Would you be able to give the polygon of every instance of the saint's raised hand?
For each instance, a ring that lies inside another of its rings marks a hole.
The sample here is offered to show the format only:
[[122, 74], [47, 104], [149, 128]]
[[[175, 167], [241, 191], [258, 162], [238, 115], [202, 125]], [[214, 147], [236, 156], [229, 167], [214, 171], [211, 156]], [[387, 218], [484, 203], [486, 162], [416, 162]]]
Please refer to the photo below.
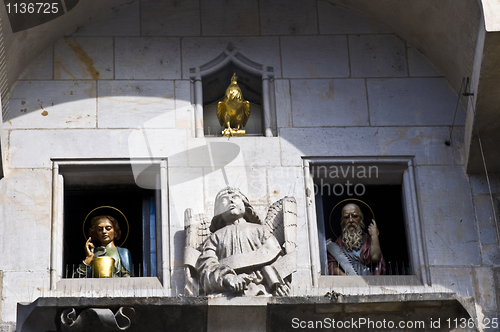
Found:
[[379, 231], [376, 223], [374, 219], [372, 219], [372, 221], [369, 226], [368, 228], [368, 232], [371, 237], [378, 237], [379, 233]]
[[90, 264], [94, 256], [94, 251], [95, 247], [93, 243], [91, 241], [91, 237], [89, 237], [85, 244], [86, 257], [84, 261], [86, 264]]

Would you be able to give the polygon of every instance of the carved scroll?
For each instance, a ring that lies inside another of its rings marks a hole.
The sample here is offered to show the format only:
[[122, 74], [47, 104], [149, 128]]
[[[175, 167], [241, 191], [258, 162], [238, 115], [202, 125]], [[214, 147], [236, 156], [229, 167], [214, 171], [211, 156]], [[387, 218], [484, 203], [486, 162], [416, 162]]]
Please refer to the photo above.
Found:
[[104, 308], [90, 308], [83, 310], [78, 316], [74, 308], [68, 308], [63, 311], [60, 316], [61, 326], [61, 330], [64, 332], [81, 332], [88, 331], [88, 327], [101, 326], [103, 331], [123, 331], [129, 328], [135, 320], [135, 310], [131, 307], [122, 307], [114, 314], [110, 309]]

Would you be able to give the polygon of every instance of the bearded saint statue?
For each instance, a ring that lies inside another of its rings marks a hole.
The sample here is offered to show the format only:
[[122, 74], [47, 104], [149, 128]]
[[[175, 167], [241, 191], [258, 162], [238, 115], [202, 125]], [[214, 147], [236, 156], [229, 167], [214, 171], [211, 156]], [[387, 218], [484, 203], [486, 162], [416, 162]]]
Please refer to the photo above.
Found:
[[380, 248], [379, 237], [379, 231], [376, 223], [373, 219], [368, 228], [368, 233], [365, 233], [364, 217], [358, 205], [354, 204], [348, 204], [342, 208], [341, 217], [341, 224], [342, 234], [333, 242], [327, 239], [328, 263], [328, 270], [330, 275], [380, 275], [385, 273], [385, 262]]

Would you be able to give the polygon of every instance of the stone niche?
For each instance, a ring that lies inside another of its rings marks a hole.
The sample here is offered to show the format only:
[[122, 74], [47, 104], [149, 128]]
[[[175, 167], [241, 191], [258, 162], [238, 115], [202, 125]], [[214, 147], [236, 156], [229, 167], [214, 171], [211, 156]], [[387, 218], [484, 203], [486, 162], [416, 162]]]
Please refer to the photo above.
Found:
[[274, 85], [274, 68], [254, 62], [243, 55], [230, 43], [227, 47], [219, 56], [203, 65], [190, 69], [191, 88], [195, 110], [195, 120], [196, 137], [213, 136], [221, 136], [221, 132], [224, 128], [220, 124], [216, 115], [217, 103], [223, 98], [225, 91], [230, 84], [232, 75], [236, 73], [243, 97], [250, 102], [251, 111], [249, 119], [245, 127], [248, 136], [261, 136], [272, 137], [276, 131]]

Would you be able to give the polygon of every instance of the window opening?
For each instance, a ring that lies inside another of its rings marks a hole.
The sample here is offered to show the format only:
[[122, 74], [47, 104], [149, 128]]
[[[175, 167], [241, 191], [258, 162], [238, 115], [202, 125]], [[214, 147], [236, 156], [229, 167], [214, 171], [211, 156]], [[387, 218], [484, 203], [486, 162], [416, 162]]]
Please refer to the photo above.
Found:
[[[103, 189], [65, 190], [64, 223], [64, 278], [71, 278], [79, 265], [85, 257], [84, 247], [85, 243], [83, 222], [91, 210], [103, 206], [111, 206], [121, 211], [126, 217], [129, 223], [128, 233], [122, 222], [118, 212], [113, 213], [111, 209], [103, 209], [103, 214], [109, 214], [119, 221], [123, 237], [114, 244], [128, 249], [132, 256], [132, 262], [133, 276], [156, 276], [156, 261], [153, 267], [148, 255], [151, 251], [150, 242], [155, 243], [155, 232], [151, 240], [151, 231], [150, 227], [154, 227], [154, 215], [151, 217], [150, 210], [154, 211], [154, 191], [140, 188], [122, 189], [117, 190]], [[85, 232], [87, 233], [91, 222], [87, 219]], [[126, 241], [121, 245], [126, 236]], [[101, 213], [93, 213], [99, 215]]]
[[[425, 229], [421, 225], [413, 157], [409, 156], [375, 156], [373, 157], [303, 157], [306, 192], [309, 198], [306, 208], [309, 223], [309, 237], [311, 241], [311, 266], [314, 285], [330, 286], [335, 277], [327, 276], [327, 240], [333, 233], [328, 223], [331, 207], [346, 198], [353, 198], [374, 201], [369, 203], [373, 208], [380, 233], [381, 248], [388, 267], [387, 274], [398, 275], [398, 282], [430, 284], [429, 265], [425, 245]], [[349, 279], [336, 279], [341, 283]], [[373, 277], [369, 279], [378, 282]]]
[[[64, 177], [63, 192], [63, 201], [62, 221], [63, 227], [62, 278], [73, 278], [76, 270], [85, 257], [85, 242], [89, 235], [90, 222], [93, 217], [99, 215], [110, 215], [118, 220], [122, 235], [114, 244], [129, 250], [132, 258], [132, 272], [134, 277], [158, 277], [158, 249], [161, 244], [159, 237], [159, 200], [160, 190], [142, 188], [136, 185], [130, 164], [101, 165], [80, 165], [60, 166], [60, 172]], [[158, 179], [160, 166], [154, 165], [146, 173], [141, 175]], [[84, 221], [88, 215], [84, 228]], [[127, 223], [121, 215], [125, 216]]]
[[[335, 239], [342, 234], [340, 223], [342, 207], [349, 203], [357, 203], [364, 215], [365, 233], [371, 221], [371, 212], [365, 204], [350, 199], [360, 199], [371, 207], [375, 216], [375, 220], [380, 233], [379, 238], [381, 249], [386, 265], [385, 275], [412, 275], [407, 247], [401, 185], [363, 185], [363, 189], [356, 188], [359, 194], [363, 191], [363, 195], [356, 195], [351, 185], [349, 189], [347, 185], [331, 187], [333, 186], [326, 184], [317, 196], [317, 219], [324, 222], [318, 225], [319, 243], [325, 239]], [[320, 253], [322, 274], [328, 274], [326, 248]]]

